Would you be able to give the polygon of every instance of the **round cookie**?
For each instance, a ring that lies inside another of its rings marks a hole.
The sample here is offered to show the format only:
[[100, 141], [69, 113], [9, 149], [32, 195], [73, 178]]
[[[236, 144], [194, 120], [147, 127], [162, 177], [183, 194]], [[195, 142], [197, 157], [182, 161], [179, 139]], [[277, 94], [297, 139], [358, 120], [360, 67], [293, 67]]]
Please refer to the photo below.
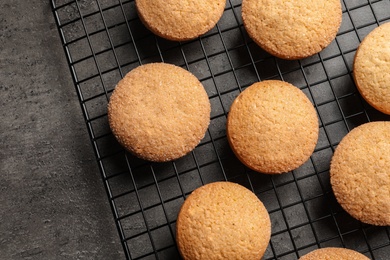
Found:
[[294, 0], [287, 1], [283, 0], [242, 0], [242, 16], [244, 25], [249, 35], [256, 44], [271, 54], [280, 58], [293, 60], [308, 57], [319, 52], [333, 41], [336, 36], [342, 20], [342, 12], [340, 0], [314, 0], [310, 1]]
[[162, 63], [152, 63], [137, 67], [128, 73], [117, 85], [110, 99], [108, 106], [108, 116], [110, 128], [120, 144], [132, 153], [140, 158], [151, 161], [160, 162], [173, 160], [183, 156], [195, 148], [204, 136], [210, 122], [210, 104], [207, 93], [202, 85], [194, 75], [178, 66]]
[[141, 20], [145, 26], [155, 34], [166, 39], [176, 41], [183, 41], [193, 39], [205, 33], [214, 27], [222, 15], [226, 4], [226, 0], [172, 0], [168, 1], [164, 0], [136, 0], [135, 2], [137, 11]]
[[313, 152], [317, 142], [319, 129], [317, 115], [315, 109], [310, 101], [302, 91], [294, 86], [286, 82], [275, 80], [269, 80], [256, 83], [244, 90], [234, 101], [229, 112], [227, 122], [227, 135], [230, 146], [240, 161], [250, 168], [259, 172], [273, 174], [286, 172], [299, 167], [307, 160]]
[[269, 243], [271, 234], [271, 224], [269, 215], [263, 204], [254, 193], [241, 185], [229, 182], [217, 182], [208, 184], [197, 189], [191, 193], [182, 206], [178, 215], [176, 226], [176, 239], [179, 251], [182, 256], [185, 260], [195, 260], [234, 259], [257, 260], [262, 257]]
[[299, 258], [299, 260], [369, 260], [369, 258], [358, 252], [350, 249], [342, 248], [328, 247], [330, 248], [324, 248], [315, 250]]
[[372, 122], [361, 125], [355, 128], [343, 138], [336, 149], [331, 161], [330, 174], [330, 182], [336, 198], [344, 210], [348, 212], [351, 216], [365, 223], [375, 225], [385, 226], [390, 225], [390, 122]]
[[368, 34], [359, 46], [355, 55], [353, 68], [354, 74], [354, 79], [358, 89], [362, 96], [371, 106], [380, 111], [390, 115], [390, 22], [381, 25]]

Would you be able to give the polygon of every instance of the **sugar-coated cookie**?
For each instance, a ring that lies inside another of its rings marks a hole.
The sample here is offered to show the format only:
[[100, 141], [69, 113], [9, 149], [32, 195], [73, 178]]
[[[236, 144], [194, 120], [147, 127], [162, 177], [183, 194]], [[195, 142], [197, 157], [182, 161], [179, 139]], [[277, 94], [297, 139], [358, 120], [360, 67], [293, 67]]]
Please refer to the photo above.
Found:
[[342, 20], [342, 12], [340, 0], [314, 0], [310, 1], [294, 0], [242, 0], [242, 14], [244, 26], [252, 40], [266, 51], [275, 56], [285, 59], [298, 59], [310, 56], [319, 52], [331, 43], [336, 36]]
[[173, 160], [183, 156], [195, 148], [204, 136], [210, 122], [210, 104], [207, 93], [199, 80], [192, 74], [186, 70], [177, 66], [163, 63], [152, 63], [137, 67], [128, 73], [117, 85], [110, 99], [108, 107], [108, 116], [110, 128], [120, 144], [133, 154], [145, 160], [160, 162]]
[[354, 64], [353, 66], [354, 78], [356, 85], [363, 98], [372, 106], [383, 113], [390, 115], [390, 22], [386, 22], [375, 29], [367, 35], [359, 46], [355, 55]]
[[337, 200], [345, 211], [346, 211], [353, 217], [365, 223], [375, 225], [385, 226], [390, 225], [390, 122], [371, 122], [359, 126], [355, 128], [344, 137], [336, 149], [331, 161], [330, 174], [331, 185]]
[[152, 0], [136, 0], [135, 2], [137, 11], [141, 20], [145, 26], [158, 36], [171, 40], [178, 41], [190, 40], [202, 35], [214, 27], [222, 15], [226, 4], [226, 0]]
[[299, 258], [299, 260], [369, 260], [369, 258], [358, 252], [350, 249], [343, 248], [327, 247], [329, 248], [324, 248], [315, 250]]
[[254, 193], [241, 185], [229, 182], [214, 182], [201, 187], [193, 191], [187, 198], [182, 206], [178, 215], [176, 227], [176, 238], [179, 251], [184, 260], [198, 260], [231, 259], [254, 260], [261, 259], [269, 243], [271, 234], [271, 224], [269, 215], [263, 204]]
[[240, 161], [250, 168], [256, 171], [270, 174], [287, 172], [300, 166], [307, 160], [313, 152], [317, 142], [319, 130], [317, 114], [315, 109], [310, 101], [302, 91], [289, 83], [277, 80], [269, 80], [256, 83], [247, 88], [236, 98], [231, 107], [228, 115], [227, 124], [227, 135], [230, 146]]

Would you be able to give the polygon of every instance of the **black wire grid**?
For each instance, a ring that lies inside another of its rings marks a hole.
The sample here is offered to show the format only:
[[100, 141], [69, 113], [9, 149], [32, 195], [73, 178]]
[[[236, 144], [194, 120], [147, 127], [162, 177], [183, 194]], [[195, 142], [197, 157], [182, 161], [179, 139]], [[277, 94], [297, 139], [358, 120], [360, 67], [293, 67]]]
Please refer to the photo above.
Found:
[[[175, 243], [175, 223], [178, 211], [184, 200], [195, 188], [210, 182], [226, 180], [242, 184], [252, 190], [264, 203], [270, 214], [272, 222], [272, 238], [263, 259], [295, 259], [317, 248], [333, 246], [349, 248], [361, 252], [372, 259], [390, 259], [390, 227], [377, 227], [363, 224], [350, 217], [336, 202], [329, 183], [329, 165], [334, 149], [340, 141], [352, 128], [369, 121], [390, 119], [367, 105], [357, 91], [352, 78], [352, 64], [355, 52], [362, 39], [378, 25], [390, 20], [390, 1], [343, 0], [343, 21], [336, 39], [318, 55], [298, 61], [288, 61], [275, 58], [262, 50], [248, 38], [241, 19], [241, 0], [228, 0], [223, 16], [214, 29], [198, 39], [186, 42], [171, 42], [155, 36], [143, 26], [137, 15], [133, 0], [51, 0], [52, 8], [95, 153], [121, 242], [127, 259], [180, 259]], [[190, 154], [173, 162], [163, 163], [149, 163], [136, 158], [124, 151], [114, 138], [108, 126], [107, 109], [109, 98], [117, 82], [128, 72], [141, 64], [161, 61], [178, 65], [188, 70], [197, 76], [206, 88], [212, 106], [211, 123], [204, 139]], [[320, 125], [320, 137], [315, 150], [309, 161], [293, 172], [275, 176], [256, 173], [244, 167], [234, 156], [228, 145], [225, 128], [226, 117], [233, 99], [246, 87], [257, 81], [266, 79], [278, 79], [290, 82], [304, 91], [317, 109]]]

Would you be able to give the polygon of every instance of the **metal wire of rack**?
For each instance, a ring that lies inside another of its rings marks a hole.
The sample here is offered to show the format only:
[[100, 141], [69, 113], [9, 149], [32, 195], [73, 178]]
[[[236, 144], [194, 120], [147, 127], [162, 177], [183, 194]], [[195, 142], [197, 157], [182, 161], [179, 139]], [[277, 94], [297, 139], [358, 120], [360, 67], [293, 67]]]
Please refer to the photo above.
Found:
[[[249, 39], [242, 24], [241, 15], [241, 0], [228, 0], [222, 17], [215, 28], [198, 39], [186, 42], [171, 42], [155, 36], [142, 25], [136, 13], [133, 0], [51, 0], [52, 8], [88, 130], [121, 242], [127, 259], [180, 259], [175, 243], [175, 223], [178, 211], [184, 200], [195, 188], [213, 181], [227, 180], [239, 183], [251, 189], [263, 202], [270, 213], [272, 224], [272, 238], [263, 259], [295, 259], [316, 248], [329, 246], [346, 247], [361, 252], [373, 260], [387, 259], [390, 254], [390, 227], [377, 227], [363, 224], [350, 217], [336, 202], [329, 183], [329, 162], [338, 143], [352, 128], [369, 121], [390, 119], [372, 108], [361, 98], [355, 87], [352, 76], [352, 63], [355, 52], [360, 42], [369, 32], [380, 24], [390, 20], [390, 0], [343, 0], [343, 21], [336, 39], [327, 48], [317, 55], [299, 61], [288, 61], [275, 58], [262, 50]], [[161, 61], [181, 66], [195, 74], [206, 88], [212, 107], [211, 122], [205, 137], [195, 150], [183, 158], [167, 163], [149, 163], [136, 158], [123, 150], [114, 139], [108, 126], [106, 108], [111, 94], [116, 84], [127, 72], [141, 64]], [[260, 174], [247, 169], [235, 157], [228, 146], [225, 129], [226, 117], [233, 99], [245, 88], [258, 80], [278, 79], [290, 82], [306, 93], [316, 107], [320, 124], [320, 137], [315, 150], [309, 161], [293, 172], [275, 176]]]

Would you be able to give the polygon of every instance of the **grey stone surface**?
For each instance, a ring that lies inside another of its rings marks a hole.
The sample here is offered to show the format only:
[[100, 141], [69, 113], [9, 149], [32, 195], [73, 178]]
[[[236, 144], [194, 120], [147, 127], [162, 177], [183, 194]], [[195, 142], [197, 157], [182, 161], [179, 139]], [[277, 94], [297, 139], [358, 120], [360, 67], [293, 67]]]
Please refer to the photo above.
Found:
[[28, 1], [20, 0], [7, 1], [1, 0], [0, 8], [0, 141], [0, 259], [123, 259], [122, 250], [92, 149], [61, 44], [50, 6], [49, 1], [33, 0]]

